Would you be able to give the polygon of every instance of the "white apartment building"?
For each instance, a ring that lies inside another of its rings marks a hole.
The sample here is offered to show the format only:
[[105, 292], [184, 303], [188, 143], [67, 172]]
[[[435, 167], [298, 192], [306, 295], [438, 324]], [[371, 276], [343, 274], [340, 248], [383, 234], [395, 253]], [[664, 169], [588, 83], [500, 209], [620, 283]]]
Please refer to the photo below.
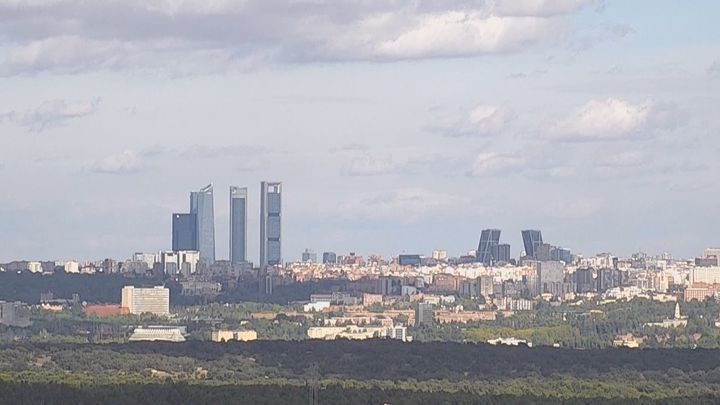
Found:
[[125, 286], [122, 290], [122, 295], [121, 306], [127, 308], [129, 313], [137, 315], [147, 313], [158, 315], [169, 315], [169, 289], [162, 286], [157, 286], [153, 288], [136, 288], [132, 286]]

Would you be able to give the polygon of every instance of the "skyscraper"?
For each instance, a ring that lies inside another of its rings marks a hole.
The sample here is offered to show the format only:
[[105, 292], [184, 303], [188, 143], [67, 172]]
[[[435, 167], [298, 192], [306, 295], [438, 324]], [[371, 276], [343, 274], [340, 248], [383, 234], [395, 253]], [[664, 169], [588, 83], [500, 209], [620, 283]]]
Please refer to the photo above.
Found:
[[492, 253], [493, 251], [499, 243], [500, 235], [502, 230], [496, 229], [486, 229], [481, 232], [480, 239], [476, 253], [476, 257], [477, 261], [487, 265], [493, 261], [493, 257]]
[[540, 230], [523, 230], [521, 231], [525, 252], [525, 256], [532, 259], [536, 259], [537, 255], [537, 247], [543, 244], [542, 234]]
[[197, 243], [200, 254], [200, 261], [208, 265], [214, 263], [215, 259], [215, 243], [214, 220], [213, 186], [210, 184], [196, 192], [191, 192], [190, 201], [190, 213], [196, 215], [197, 225]]
[[281, 194], [282, 184], [279, 182], [261, 182], [261, 201], [260, 224], [260, 268], [263, 269], [269, 266], [278, 265], [282, 263], [281, 237]]
[[172, 227], [172, 251], [194, 251], [198, 250], [197, 239], [197, 216], [194, 214], [177, 213], [173, 214]]
[[229, 258], [231, 263], [239, 263], [247, 261], [247, 188], [242, 188], [231, 185], [230, 190], [230, 254]]

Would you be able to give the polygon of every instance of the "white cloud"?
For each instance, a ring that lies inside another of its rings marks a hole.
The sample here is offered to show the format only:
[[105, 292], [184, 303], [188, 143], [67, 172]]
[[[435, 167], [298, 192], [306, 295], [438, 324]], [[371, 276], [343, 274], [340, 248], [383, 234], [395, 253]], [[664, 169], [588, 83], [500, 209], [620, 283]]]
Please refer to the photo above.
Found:
[[374, 44], [371, 57], [397, 59], [413, 59], [420, 58], [469, 56], [487, 53], [512, 52], [543, 38], [553, 31], [555, 25], [548, 19], [532, 17], [507, 17], [487, 16], [482, 13], [472, 13], [453, 11], [441, 14], [421, 16], [408, 30], [393, 38], [381, 39]]
[[514, 154], [502, 154], [490, 152], [479, 153], [474, 162], [470, 173], [472, 176], [481, 177], [499, 174], [503, 174], [509, 172], [513, 172], [524, 167], [526, 163], [522, 157]]
[[91, 170], [98, 173], [111, 174], [122, 174], [138, 172], [143, 166], [141, 155], [132, 150], [125, 150], [117, 154], [111, 155], [102, 159], [95, 161], [91, 167]]
[[361, 156], [355, 157], [351, 159], [344, 172], [347, 176], [371, 176], [387, 174], [396, 169], [396, 166], [393, 161], [392, 155], [386, 155], [370, 154], [368, 153]]
[[55, 100], [45, 101], [37, 107], [23, 111], [12, 111], [0, 114], [0, 121], [5, 120], [27, 128], [31, 131], [36, 132], [40, 132], [50, 127], [63, 125], [69, 121], [75, 119], [93, 114], [97, 109], [100, 103], [100, 98], [95, 99], [74, 101], [62, 100]]
[[343, 218], [353, 219], [390, 220], [404, 222], [414, 222], [434, 216], [450, 213], [455, 214], [467, 207], [469, 202], [463, 198], [447, 194], [416, 188], [403, 188], [389, 191], [350, 196], [345, 200], [327, 208]]
[[600, 166], [608, 168], [624, 168], [637, 167], [642, 165], [647, 158], [643, 152], [635, 150], [630, 151], [621, 151], [617, 153], [613, 153], [606, 156], [600, 161]]
[[341, 2], [330, 0], [273, 1], [269, 0], [218, 1], [140, 0], [93, 2], [69, 0], [65, 1], [17, 1], [0, 3], [0, 35], [9, 51], [5, 58], [0, 60], [0, 75], [29, 74], [45, 71], [69, 73], [101, 69], [169, 69], [168, 64], [183, 73], [252, 68], [268, 61], [308, 62], [357, 60], [386, 61], [449, 57], [463, 57], [519, 51], [541, 41], [553, 41], [561, 33], [572, 30], [565, 16], [594, 1], [590, 0], [564, 0], [552, 1], [526, 0], [521, 2], [492, 0], [475, 2], [457, 1], [437, 2], [381, 0], [374, 1], [352, 0]]
[[495, 12], [499, 15], [526, 16], [543, 16], [547, 17], [570, 13], [576, 11], [589, 4], [594, 3], [603, 3], [599, 1], [577, 0], [496, 0], [495, 5]]
[[650, 135], [656, 131], [671, 130], [680, 125], [687, 119], [686, 115], [676, 109], [673, 105], [654, 102], [633, 103], [625, 100], [614, 98], [609, 98], [605, 100], [592, 100], [578, 109], [570, 116], [551, 125], [547, 138], [565, 141], [586, 141], [630, 139]]
[[515, 118], [515, 113], [511, 109], [499, 106], [491, 105], [478, 105], [470, 111], [462, 114], [460, 117], [442, 119], [443, 123], [429, 127], [430, 131], [439, 133], [450, 137], [473, 136], [486, 136], [497, 135], [506, 130], [511, 121]]
[[579, 219], [591, 217], [596, 215], [606, 207], [606, 202], [598, 198], [589, 198], [575, 197], [573, 198], [563, 198], [551, 199], [545, 204], [539, 207], [544, 215], [554, 218], [569, 219]]
[[718, 77], [720, 77], [720, 59], [716, 59], [708, 68], [707, 71], [708, 75]]

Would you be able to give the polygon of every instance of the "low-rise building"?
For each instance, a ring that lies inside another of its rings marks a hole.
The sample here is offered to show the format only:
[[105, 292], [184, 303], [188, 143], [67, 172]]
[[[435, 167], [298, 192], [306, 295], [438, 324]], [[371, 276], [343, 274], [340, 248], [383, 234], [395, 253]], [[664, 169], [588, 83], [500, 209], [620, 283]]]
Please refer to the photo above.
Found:
[[129, 339], [130, 342], [145, 341], [156, 341], [179, 342], [185, 342], [186, 327], [156, 326], [147, 326], [145, 327], [136, 327]]
[[211, 340], [215, 342], [226, 342], [234, 340], [235, 341], [250, 341], [257, 340], [257, 332], [253, 330], [223, 330], [216, 330], [211, 332]]

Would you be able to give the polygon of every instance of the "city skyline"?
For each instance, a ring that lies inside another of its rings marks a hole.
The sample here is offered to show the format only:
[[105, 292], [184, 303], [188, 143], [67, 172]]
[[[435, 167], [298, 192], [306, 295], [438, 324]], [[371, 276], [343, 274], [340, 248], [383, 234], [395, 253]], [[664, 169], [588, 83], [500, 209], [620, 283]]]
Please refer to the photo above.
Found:
[[[714, 18], [720, 11], [718, 2], [585, 0], [559, 1], [351, 2], [343, 7], [326, 0], [290, 4], [250, 0], [247, 8], [231, 2], [158, 2], [143, 0], [116, 4], [111, 13], [100, 4], [20, 0], [0, 5], [0, 82], [8, 97], [0, 98], [0, 186], [0, 260], [123, 257], [136, 250], [170, 250], [168, 213], [188, 213], [186, 200], [177, 193], [204, 184], [249, 186], [248, 213], [259, 212], [259, 181], [269, 178], [283, 180], [283, 253], [285, 259], [297, 258], [305, 248], [387, 254], [426, 252], [439, 248], [458, 253], [476, 247], [480, 229], [501, 228], [517, 257], [521, 249], [520, 230], [541, 228], [549, 239], [586, 255], [606, 250], [624, 256], [639, 250], [689, 257], [706, 246], [718, 245], [716, 214], [720, 193], [710, 182], [720, 171], [720, 122], [715, 111], [720, 92], [720, 31]], [[215, 199], [216, 257], [229, 257], [229, 198]], [[259, 263], [260, 239], [251, 233], [247, 241], [247, 259]], [[250, 214], [246, 228], [258, 230], [260, 217]], [[140, 31], [130, 21], [144, 21]]]

